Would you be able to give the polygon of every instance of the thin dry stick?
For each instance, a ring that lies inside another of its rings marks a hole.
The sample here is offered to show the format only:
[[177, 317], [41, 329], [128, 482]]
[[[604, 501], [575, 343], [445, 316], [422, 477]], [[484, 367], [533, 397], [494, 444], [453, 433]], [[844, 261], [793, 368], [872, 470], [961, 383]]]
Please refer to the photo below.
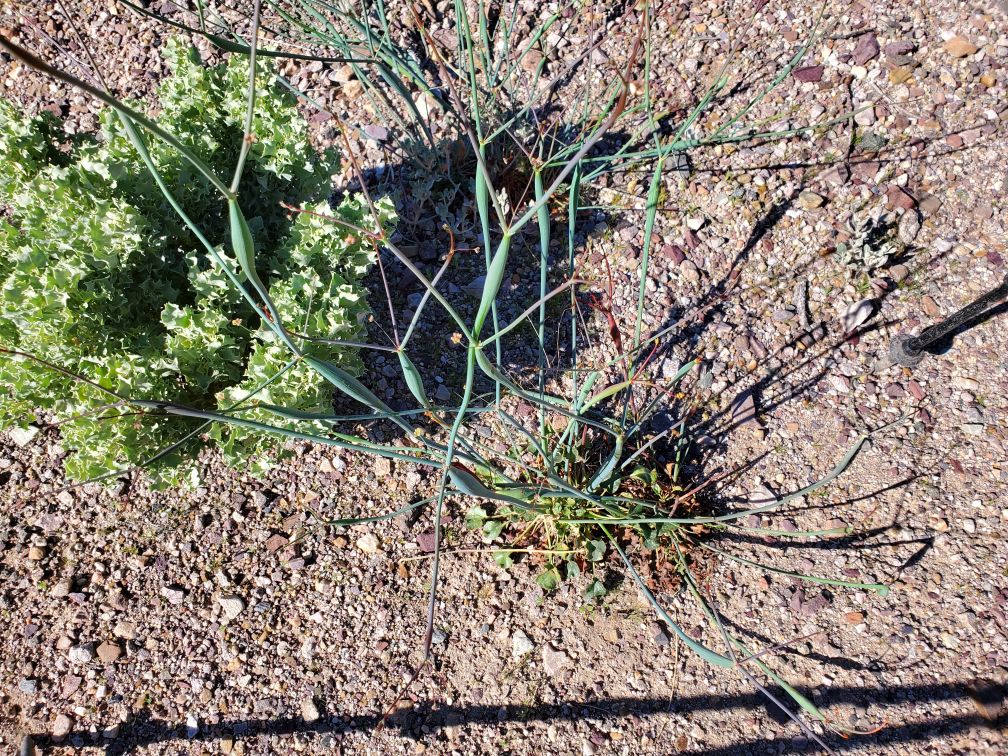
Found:
[[366, 229], [353, 223], [329, 214], [313, 211], [303, 208], [281, 201], [280, 206], [292, 213], [304, 214], [322, 219], [337, 224], [341, 225], [374, 241], [378, 242], [383, 240], [382, 235]]
[[[346, 146], [347, 154], [366, 201], [376, 222], [379, 226], [382, 242], [386, 235], [380, 225], [379, 216], [376, 206], [372, 200], [349, 139], [346, 126], [340, 117], [334, 113], [333, 117], [338, 123], [341, 135]], [[376, 246], [376, 257], [389, 311], [395, 346], [399, 348], [400, 342], [394, 308], [386, 275], [381, 257], [381, 251]]]
[[[442, 556], [456, 554], [472, 554], [477, 553], [481, 554], [490, 553], [517, 553], [540, 554], [563, 555], [577, 553], [577, 550], [565, 549], [510, 548], [465, 548], [463, 549], [442, 550]], [[398, 560], [401, 563], [417, 561], [433, 558], [433, 553], [424, 554], [407, 557], [403, 557]], [[516, 543], [520, 540], [516, 538]]]

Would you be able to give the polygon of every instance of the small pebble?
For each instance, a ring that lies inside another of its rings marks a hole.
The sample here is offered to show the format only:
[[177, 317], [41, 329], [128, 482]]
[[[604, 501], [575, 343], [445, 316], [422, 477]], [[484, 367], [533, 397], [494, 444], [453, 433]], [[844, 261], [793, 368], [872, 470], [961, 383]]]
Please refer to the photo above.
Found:
[[301, 711], [301, 715], [305, 722], [313, 723], [320, 719], [320, 713], [314, 701], [310, 696], [301, 701], [300, 709]]
[[374, 534], [368, 533], [357, 539], [356, 546], [364, 553], [373, 555], [379, 553], [380, 549], [380, 545], [378, 539]]
[[512, 634], [512, 658], [518, 659], [533, 651], [535, 647], [533, 643], [523, 631], [519, 629]]
[[824, 203], [824, 199], [821, 195], [809, 190], [804, 190], [799, 194], [798, 205], [807, 210], [821, 207]]
[[232, 620], [236, 618], [243, 612], [246, 607], [245, 603], [241, 597], [232, 595], [220, 597], [218, 601], [224, 614], [227, 619]]
[[94, 652], [89, 645], [76, 645], [71, 647], [68, 654], [70, 661], [79, 664], [86, 664], [93, 660], [94, 656]]
[[978, 50], [977, 46], [964, 37], [960, 36], [954, 36], [946, 41], [943, 46], [946, 51], [954, 58], [961, 58], [975, 54]]
[[102, 663], [107, 664], [113, 663], [119, 659], [122, 653], [122, 649], [118, 642], [106, 641], [97, 647], [97, 654]]
[[544, 669], [548, 676], [553, 677], [557, 675], [562, 671], [570, 666], [571, 662], [570, 657], [563, 651], [555, 648], [552, 644], [548, 643], [543, 645], [542, 650], [542, 657]]
[[54, 720], [52, 727], [52, 734], [54, 738], [60, 740], [66, 737], [70, 732], [73, 726], [73, 720], [68, 716], [64, 714], [58, 714]]

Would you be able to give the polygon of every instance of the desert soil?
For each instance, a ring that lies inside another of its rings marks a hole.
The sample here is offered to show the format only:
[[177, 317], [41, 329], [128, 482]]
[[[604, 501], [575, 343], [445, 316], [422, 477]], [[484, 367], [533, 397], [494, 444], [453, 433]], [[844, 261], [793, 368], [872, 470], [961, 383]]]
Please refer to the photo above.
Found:
[[[891, 336], [927, 326], [1002, 282], [1008, 253], [1008, 16], [1005, 2], [828, 2], [824, 37], [754, 116], [797, 127], [857, 109], [854, 118], [781, 142], [694, 151], [691, 173], [668, 174], [667, 206], [659, 219], [648, 325], [681, 323], [664, 362], [670, 372], [692, 356], [704, 361], [684, 390], [701, 403], [693, 430], [704, 443], [703, 474], [746, 464], [746, 473], [717, 489], [720, 503], [741, 505], [798, 490], [827, 473], [862, 432], [882, 428], [837, 482], [772, 517], [752, 516], [750, 525], [788, 529], [854, 526], [856, 535], [839, 541], [752, 539], [725, 542], [724, 548], [786, 569], [888, 584], [889, 595], [817, 586], [727, 561], [714, 563], [707, 588], [720, 612], [761, 649], [784, 643], [766, 658], [842, 727], [878, 732], [843, 739], [812, 723], [834, 751], [870, 754], [992, 754], [1005, 752], [1003, 709], [1008, 666], [1008, 314], [981, 322], [912, 370], [888, 363]], [[430, 493], [434, 480], [423, 471], [306, 444], [264, 478], [251, 478], [204, 452], [204, 483], [194, 490], [150, 491], [140, 474], [114, 483], [64, 489], [59, 431], [41, 423], [0, 437], [0, 607], [6, 630], [0, 642], [0, 738], [10, 754], [29, 736], [41, 753], [732, 754], [819, 752], [819, 747], [740, 675], [711, 668], [678, 643], [627, 578], [597, 605], [586, 605], [577, 580], [544, 595], [527, 566], [502, 571], [463, 528], [461, 504], [450, 508], [434, 659], [381, 730], [375, 725], [415, 667], [425, 625], [431, 513], [346, 529], [324, 525], [326, 517], [382, 514]], [[688, 105], [740, 37], [747, 42], [731, 64], [733, 76], [760, 78], [794, 54], [810, 30], [819, 6], [708, 1], [656, 5], [656, 28], [662, 51], [653, 75], [665, 99]], [[115, 2], [65, 2], [120, 96], [146, 96], [164, 73], [157, 54], [167, 30]], [[601, 218], [587, 255], [613, 262], [616, 312], [632, 313], [646, 174], [605, 187], [626, 206]], [[339, 66], [289, 65], [284, 75], [328, 108], [372, 127], [359, 155], [370, 168], [394, 159], [391, 141]], [[59, 6], [30, 0], [1, 6], [0, 32], [74, 70], [82, 51]], [[848, 217], [888, 211], [902, 240], [902, 254], [871, 275], [847, 269], [830, 254]], [[48, 108], [82, 131], [96, 128], [96, 103], [2, 58], [2, 93], [32, 112]], [[431, 328], [425, 336], [442, 359], [448, 396], [460, 352], [445, 332]], [[592, 66], [619, 60], [633, 32], [616, 18]], [[705, 619], [690, 602], [665, 595], [673, 617], [690, 632], [703, 637]], [[329, 116], [307, 109], [320, 145], [337, 142]], [[752, 95], [744, 89], [716, 104], [717, 112], [734, 112]], [[437, 249], [420, 247], [422, 263], [437, 267]], [[573, 24], [563, 48], [583, 45]], [[168, 2], [153, 6], [184, 19]]]

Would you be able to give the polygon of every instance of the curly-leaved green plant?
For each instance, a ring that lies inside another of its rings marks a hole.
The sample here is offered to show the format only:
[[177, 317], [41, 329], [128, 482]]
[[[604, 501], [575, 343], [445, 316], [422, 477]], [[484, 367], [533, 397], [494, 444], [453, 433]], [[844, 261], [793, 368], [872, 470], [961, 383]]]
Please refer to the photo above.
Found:
[[[99, 138], [68, 141], [49, 117], [26, 118], [9, 102], [0, 101], [0, 203], [8, 212], [0, 222], [0, 346], [34, 354], [88, 381], [0, 354], [0, 390], [5, 408], [0, 426], [29, 423], [39, 409], [53, 414], [68, 448], [67, 472], [82, 480], [159, 457], [149, 468], [162, 482], [196, 475], [192, 447], [158, 453], [189, 435], [191, 425], [176, 418], [131, 412], [97, 387], [125, 395], [185, 403], [206, 410], [239, 404], [258, 388], [257, 400], [301, 410], [326, 410], [332, 396], [326, 380], [302, 362], [286, 368], [282, 381], [265, 382], [290, 361], [287, 350], [163, 195], [113, 108], [103, 111]], [[372, 242], [304, 212], [290, 219], [283, 203], [331, 213], [327, 200], [338, 159], [332, 150], [318, 155], [308, 143], [307, 126], [292, 95], [277, 85], [268, 67], [259, 73], [260, 84], [253, 124], [256, 134], [240, 184], [249, 230], [260, 251], [255, 265], [283, 321], [302, 332], [325, 333], [331, 343], [311, 343], [309, 352], [354, 373], [361, 369], [357, 349], [343, 343], [362, 337], [369, 311], [361, 280], [376, 254]], [[174, 73], [159, 89], [159, 123], [218, 172], [234, 166], [240, 152], [249, 69], [239, 58], [217, 67], [202, 66], [194, 49], [172, 39], [163, 51]], [[217, 255], [233, 267], [226, 206], [216, 201], [217, 188], [170, 144], [157, 139], [148, 146], [149, 158], [183, 210], [200, 224]], [[230, 461], [258, 470], [271, 463], [275, 439], [238, 427], [217, 426], [208, 430]], [[371, 223], [371, 211], [360, 197], [349, 196], [334, 212], [348, 222]], [[388, 202], [377, 203], [378, 225], [391, 224], [394, 215]]]

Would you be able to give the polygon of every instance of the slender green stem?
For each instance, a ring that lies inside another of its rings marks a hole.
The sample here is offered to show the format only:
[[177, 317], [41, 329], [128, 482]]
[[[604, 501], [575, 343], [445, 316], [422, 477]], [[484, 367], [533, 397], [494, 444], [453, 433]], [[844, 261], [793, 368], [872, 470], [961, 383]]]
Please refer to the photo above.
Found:
[[32, 53], [22, 48], [0, 34], [0, 48], [26, 65], [67, 84], [85, 92], [113, 108], [116, 112], [133, 120], [172, 146], [206, 178], [222, 195], [226, 199], [231, 199], [233, 194], [208, 165], [189, 148], [153, 121], [109, 94], [73, 76], [50, 65]]
[[254, 5], [249, 54], [249, 79], [246, 111], [243, 132], [243, 137], [230, 188], [232, 194], [237, 195], [238, 190], [246, 159], [254, 138], [252, 129], [256, 98], [256, 57], [258, 38], [261, 0], [254, 0]]
[[[539, 312], [537, 331], [539, 349], [538, 362], [538, 387], [540, 396], [545, 395], [546, 377], [546, 356], [545, 339], [546, 317], [547, 283], [549, 260], [550, 232], [550, 218], [548, 209], [543, 199], [544, 187], [542, 171], [537, 169], [534, 174], [535, 197], [540, 206], [538, 217], [538, 222], [540, 239], [539, 282], [540, 287]], [[540, 403], [539, 412], [539, 429], [540, 437], [545, 437], [546, 431], [545, 405]]]

